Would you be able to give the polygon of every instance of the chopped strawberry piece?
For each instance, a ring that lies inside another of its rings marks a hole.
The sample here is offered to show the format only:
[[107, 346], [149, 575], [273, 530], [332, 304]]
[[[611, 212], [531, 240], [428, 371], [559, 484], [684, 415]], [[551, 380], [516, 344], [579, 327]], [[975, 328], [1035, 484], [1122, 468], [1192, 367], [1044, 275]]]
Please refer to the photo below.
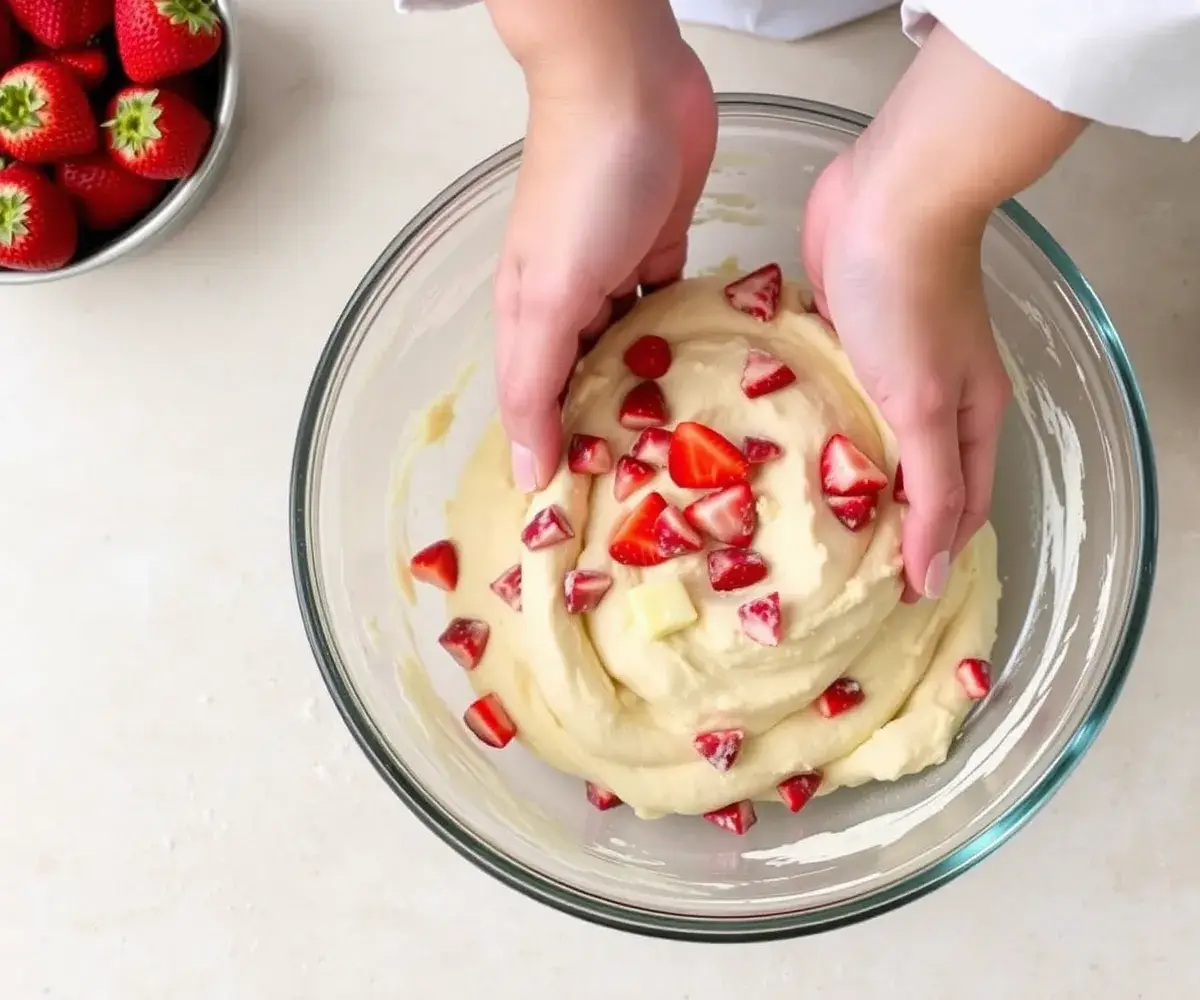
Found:
[[740, 547], [749, 546], [757, 526], [757, 514], [753, 492], [747, 483], [741, 482], [705, 496], [686, 507], [683, 515], [694, 528], [721, 542]]
[[704, 489], [728, 486], [746, 479], [749, 471], [749, 463], [743, 454], [730, 442], [714, 430], [696, 422], [683, 422], [678, 425], [673, 434], [669, 450], [668, 467], [671, 478], [679, 487]]
[[737, 609], [742, 632], [753, 641], [765, 646], [778, 646], [782, 635], [782, 617], [780, 597], [776, 591], [763, 597], [757, 598], [743, 604]]
[[655, 526], [656, 543], [660, 553], [666, 559], [699, 551], [703, 546], [703, 541], [699, 534], [687, 521], [682, 513], [674, 507], [668, 506], [658, 515]]
[[522, 541], [529, 550], [534, 551], [553, 546], [574, 537], [574, 533], [562, 508], [557, 505], [552, 505], [538, 512], [522, 532]]
[[613, 464], [612, 453], [608, 443], [604, 438], [582, 434], [574, 434], [571, 440], [568, 451], [568, 467], [570, 471], [579, 474], [600, 475], [611, 471]]
[[667, 506], [665, 499], [656, 491], [647, 494], [618, 526], [609, 547], [609, 554], [617, 563], [633, 566], [647, 566], [656, 565], [664, 561], [657, 544], [656, 525], [658, 517]]
[[669, 343], [663, 338], [655, 335], [647, 335], [639, 338], [625, 351], [623, 357], [626, 365], [633, 374], [643, 379], [657, 379], [664, 375], [670, 367], [672, 359]]
[[619, 421], [622, 427], [629, 429], [642, 429], [667, 423], [669, 419], [669, 413], [665, 399], [659, 385], [652, 381], [643, 381], [632, 388], [621, 403], [619, 413]]
[[961, 660], [956, 669], [956, 677], [970, 700], [979, 700], [983, 698], [991, 691], [991, 669], [988, 661], [975, 658], [970, 658]]
[[656, 474], [656, 470], [648, 464], [628, 455], [623, 455], [618, 459], [613, 484], [614, 497], [621, 503], [638, 490], [653, 480]]
[[410, 560], [409, 568], [414, 579], [432, 585], [449, 592], [455, 591], [459, 574], [458, 558], [454, 544], [448, 540], [440, 540], [417, 552]]
[[793, 370], [784, 362], [772, 354], [752, 347], [747, 353], [741, 380], [741, 388], [747, 398], [757, 398], [777, 391], [796, 382], [796, 376]]
[[743, 453], [750, 464], [761, 464], [778, 459], [784, 454], [781, 446], [775, 442], [767, 439], [748, 437], [744, 441]]
[[843, 677], [836, 680], [820, 695], [816, 702], [818, 711], [826, 718], [833, 718], [855, 707], [865, 699], [865, 695], [859, 683], [852, 679]]
[[598, 810], [605, 811], [622, 805], [622, 800], [613, 792], [593, 782], [587, 781], [586, 788], [588, 801]]
[[885, 474], [855, 445], [842, 434], [834, 434], [828, 439], [822, 451], [820, 462], [820, 471], [824, 493], [831, 496], [864, 496], [877, 494], [889, 483]]
[[799, 812], [816, 793], [823, 779], [821, 771], [811, 771], [797, 774], [784, 780], [778, 784], [777, 789], [781, 799], [788, 809], [794, 813]]
[[651, 465], [664, 468], [667, 466], [672, 435], [670, 431], [661, 427], [653, 427], [643, 430], [631, 448], [631, 453], [634, 458]]
[[907, 504], [908, 498], [904, 488], [902, 467], [899, 463], [896, 469], [893, 492], [893, 498], [896, 502]]
[[438, 642], [465, 670], [473, 670], [480, 662], [487, 646], [490, 634], [490, 628], [485, 622], [475, 619], [458, 617], [453, 619], [439, 637]]
[[874, 496], [862, 496], [842, 497], [832, 496], [825, 499], [833, 515], [847, 528], [853, 532], [858, 532], [874, 521], [877, 513], [878, 499]]
[[753, 804], [748, 800], [743, 800], [703, 814], [706, 820], [722, 829], [738, 835], [744, 834], [756, 823], [757, 819]]
[[522, 611], [522, 569], [521, 564], [517, 563], [507, 569], [490, 584], [490, 589], [514, 610], [518, 612]]
[[589, 612], [595, 609], [612, 586], [613, 581], [611, 576], [606, 572], [587, 570], [571, 570], [564, 575], [564, 598], [566, 609], [571, 614]]
[[741, 729], [729, 729], [700, 733], [693, 739], [693, 747], [703, 757], [718, 771], [723, 773], [729, 771], [737, 760], [745, 738], [745, 732]]
[[742, 312], [760, 321], [769, 322], [775, 318], [781, 296], [782, 278], [780, 267], [775, 263], [770, 263], [727, 285], [724, 290], [725, 296], [730, 305]]
[[713, 589], [720, 592], [736, 590], [751, 586], [763, 580], [768, 575], [768, 567], [762, 556], [755, 552], [743, 549], [728, 548], [711, 551], [708, 556], [708, 575]]
[[496, 748], [502, 748], [508, 744], [517, 733], [516, 726], [497, 695], [493, 693], [488, 693], [475, 701], [469, 706], [463, 716], [465, 724], [486, 745]]

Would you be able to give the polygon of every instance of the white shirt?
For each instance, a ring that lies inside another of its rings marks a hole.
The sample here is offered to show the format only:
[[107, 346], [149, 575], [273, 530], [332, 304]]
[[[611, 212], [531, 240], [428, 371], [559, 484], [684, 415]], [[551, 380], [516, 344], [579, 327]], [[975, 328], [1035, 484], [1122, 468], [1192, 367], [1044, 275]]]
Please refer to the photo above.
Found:
[[[1004, 74], [1059, 108], [1092, 120], [1162, 136], [1190, 139], [1200, 133], [1200, 0], [904, 0], [901, 11], [904, 30], [918, 45], [940, 21], [965, 44]], [[891, 5], [894, 0], [671, 0], [679, 20], [720, 26], [780, 39], [799, 39]], [[460, 6], [473, 0], [395, 0], [400, 10]]]

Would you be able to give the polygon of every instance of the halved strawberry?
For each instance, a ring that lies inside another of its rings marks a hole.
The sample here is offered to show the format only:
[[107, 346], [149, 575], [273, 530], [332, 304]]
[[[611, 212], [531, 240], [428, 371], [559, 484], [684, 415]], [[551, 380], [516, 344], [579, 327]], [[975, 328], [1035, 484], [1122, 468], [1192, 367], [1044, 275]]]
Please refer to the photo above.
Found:
[[979, 700], [983, 698], [991, 691], [991, 669], [988, 661], [975, 658], [970, 658], [961, 660], [956, 669], [956, 677], [970, 700]]
[[490, 589], [514, 610], [518, 612], [522, 611], [522, 569], [521, 564], [517, 563], [507, 569], [490, 584]]
[[586, 790], [588, 801], [598, 810], [605, 811], [621, 805], [622, 801], [615, 793], [589, 780], [586, 784]]
[[439, 637], [438, 642], [463, 668], [469, 671], [474, 669], [479, 663], [486, 649], [490, 635], [490, 627], [481, 620], [459, 617], [453, 619]]
[[639, 338], [624, 352], [623, 358], [626, 365], [633, 374], [643, 379], [657, 379], [664, 375], [670, 367], [672, 359], [669, 343], [663, 338], [655, 335], [647, 335]]
[[656, 470], [648, 464], [628, 455], [622, 455], [617, 461], [615, 474], [613, 482], [613, 493], [618, 502], [622, 502], [630, 497], [633, 493], [650, 482], [656, 474]]
[[469, 706], [463, 716], [465, 724], [486, 745], [496, 748], [503, 748], [515, 737], [517, 728], [498, 696], [494, 693], [488, 693], [475, 701]]
[[568, 613], [575, 614], [592, 611], [596, 608], [612, 586], [612, 576], [605, 572], [588, 570], [571, 570], [565, 574], [563, 584], [565, 606]]
[[757, 819], [753, 804], [748, 800], [744, 800], [704, 813], [704, 819], [726, 831], [739, 835], [744, 834], [756, 823]]
[[611, 471], [613, 464], [612, 452], [608, 443], [604, 438], [582, 434], [573, 434], [568, 449], [568, 467], [570, 471], [579, 474], [600, 475]]
[[673, 433], [669, 451], [668, 466], [671, 478], [679, 486], [687, 488], [717, 488], [732, 485], [745, 479], [749, 471], [749, 463], [745, 457], [731, 442], [715, 431], [700, 423], [687, 421], [679, 424]]
[[743, 446], [743, 453], [750, 464], [760, 464], [779, 459], [783, 454], [783, 448], [775, 442], [768, 439], [747, 437]]
[[777, 391], [796, 382], [796, 376], [793, 370], [784, 362], [772, 354], [752, 347], [747, 353], [741, 380], [741, 388], [747, 398], [757, 398]]
[[619, 421], [622, 427], [629, 429], [638, 429], [665, 424], [669, 419], [669, 411], [661, 389], [657, 383], [652, 381], [643, 381], [629, 391], [620, 405], [619, 414]]
[[740, 547], [749, 546], [757, 526], [757, 514], [753, 492], [747, 483], [741, 482], [705, 496], [689, 505], [684, 511], [684, 518], [696, 529], [721, 542]]
[[782, 617], [780, 597], [776, 591], [763, 597], [757, 598], [743, 604], [737, 609], [742, 632], [753, 641], [765, 646], [778, 646], [782, 633]]
[[732, 768], [740, 753], [745, 737], [745, 730], [738, 728], [699, 733], [693, 740], [694, 749], [711, 764], [718, 772], [726, 772]]
[[797, 774], [786, 779], [778, 784], [777, 789], [781, 799], [788, 809], [794, 813], [799, 812], [816, 793], [823, 779], [821, 771], [812, 771]]
[[750, 550], [731, 548], [715, 550], [709, 553], [707, 562], [709, 579], [713, 589], [720, 592], [736, 590], [751, 586], [763, 580], [768, 575], [768, 567], [762, 556]]
[[647, 494], [618, 526], [609, 547], [609, 554], [617, 563], [633, 566], [648, 566], [660, 564], [664, 559], [658, 548], [656, 533], [656, 524], [658, 517], [668, 504], [658, 492], [652, 492]]
[[887, 477], [861, 450], [842, 434], [833, 434], [824, 445], [820, 460], [820, 470], [823, 492], [831, 496], [862, 496], [878, 494], [888, 483]]
[[655, 526], [655, 536], [660, 554], [665, 558], [671, 558], [685, 554], [699, 551], [703, 546], [703, 540], [688, 522], [680, 511], [668, 505], [658, 516]]
[[642, 431], [632, 446], [631, 451], [632, 456], [640, 461], [659, 467], [665, 468], [668, 462], [672, 433], [664, 427], [651, 427]]
[[835, 517], [852, 532], [857, 532], [875, 520], [879, 498], [875, 496], [852, 496], [846, 497], [828, 496], [826, 502]]
[[760, 321], [769, 322], [775, 318], [781, 296], [782, 277], [779, 265], [775, 263], [770, 263], [727, 285], [724, 290], [725, 296], [730, 305], [742, 312]]
[[522, 532], [522, 541], [529, 550], [534, 551], [553, 546], [575, 536], [563, 509], [557, 505], [552, 505], [538, 512]]
[[409, 566], [412, 576], [420, 581], [450, 592], [455, 590], [459, 574], [457, 554], [454, 544], [449, 540], [440, 540], [420, 550], [411, 558]]
[[894, 479], [893, 498], [897, 503], [908, 503], [908, 498], [904, 488], [902, 466], [898, 463]]
[[833, 718], [857, 706], [865, 699], [865, 695], [859, 683], [852, 679], [843, 677], [836, 680], [818, 697], [816, 704], [817, 708], [821, 715], [827, 718]]

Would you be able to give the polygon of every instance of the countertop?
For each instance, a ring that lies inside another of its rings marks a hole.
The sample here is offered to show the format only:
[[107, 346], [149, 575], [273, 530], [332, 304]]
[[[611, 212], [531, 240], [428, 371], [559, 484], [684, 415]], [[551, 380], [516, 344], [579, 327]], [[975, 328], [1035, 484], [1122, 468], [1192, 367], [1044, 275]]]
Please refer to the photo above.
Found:
[[[247, 111], [233, 166], [203, 214], [153, 255], [62, 284], [0, 291], [0, 631], [4, 644], [0, 683], [0, 994], [7, 1000], [213, 1000], [428, 997], [713, 1000], [730, 996], [998, 1000], [1165, 1000], [1200, 995], [1196, 944], [1200, 918], [1200, 613], [1200, 537], [1196, 498], [1200, 491], [1200, 142], [1189, 146], [1096, 128], [1023, 200], [1078, 260], [1124, 333], [1147, 397], [1160, 465], [1163, 534], [1156, 598], [1135, 669], [1115, 715], [1075, 776], [1027, 830], [967, 876], [896, 913], [815, 939], [756, 946], [696, 946], [641, 939], [586, 925], [532, 903], [469, 866], [425, 830], [377, 778], [336, 715], [310, 656], [293, 595], [287, 538], [287, 478], [299, 408], [318, 353], [353, 287], [395, 231], [449, 180], [522, 132], [524, 92], [481, 10], [398, 18], [384, 2], [243, 0]], [[913, 55], [891, 13], [792, 47], [711, 31], [689, 31], [720, 89], [778, 91], [873, 111]]]

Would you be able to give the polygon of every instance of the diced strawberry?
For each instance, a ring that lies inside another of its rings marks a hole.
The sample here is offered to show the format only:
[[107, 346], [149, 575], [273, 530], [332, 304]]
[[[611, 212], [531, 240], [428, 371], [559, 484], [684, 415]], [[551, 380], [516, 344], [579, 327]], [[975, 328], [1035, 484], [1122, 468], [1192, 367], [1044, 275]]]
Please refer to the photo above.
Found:
[[739, 728], [700, 733], [693, 740], [694, 749], [711, 764], [719, 772], [728, 772], [737, 760], [745, 738], [745, 731]]
[[988, 661], [975, 658], [970, 658], [961, 660], [956, 669], [956, 677], [970, 700], [979, 700], [983, 698], [991, 691], [991, 669]]
[[619, 421], [622, 427], [638, 430], [667, 423], [669, 419], [669, 413], [665, 398], [658, 384], [652, 381], [643, 381], [629, 391], [620, 405], [619, 414]]
[[652, 481], [656, 474], [656, 470], [651, 466], [629, 455], [622, 455], [617, 461], [613, 485], [614, 496], [619, 502], [623, 502], [639, 489]]
[[779, 265], [775, 263], [770, 263], [727, 285], [724, 290], [725, 296], [730, 305], [749, 316], [764, 322], [771, 322], [776, 316], [781, 294], [782, 277]]
[[747, 353], [741, 380], [741, 388], [747, 398], [757, 398], [777, 391], [796, 382], [796, 376], [793, 370], [784, 362], [772, 354], [752, 347]]
[[609, 554], [617, 563], [633, 566], [647, 566], [656, 565], [664, 561], [657, 544], [656, 529], [657, 519], [667, 505], [665, 500], [657, 491], [646, 494], [617, 528], [609, 547]]
[[518, 563], [510, 567], [490, 584], [490, 589], [514, 610], [518, 612], [522, 610], [522, 565]]
[[826, 502], [834, 516], [853, 533], [859, 531], [874, 521], [877, 512], [878, 498], [874, 496], [853, 496], [847, 497], [831, 496], [826, 498]]
[[843, 677], [836, 680], [819, 696], [816, 703], [818, 711], [826, 718], [833, 718], [857, 706], [864, 700], [865, 696], [860, 684], [855, 680]]
[[799, 812], [817, 792], [823, 779], [821, 771], [812, 771], [796, 774], [786, 779], [778, 784], [777, 789], [781, 799], [788, 809], [794, 813]]
[[767, 439], [748, 437], [744, 441], [743, 453], [750, 464], [760, 464], [779, 459], [783, 454], [783, 448], [775, 442]]
[[679, 424], [673, 433], [669, 451], [668, 466], [671, 479], [680, 487], [704, 489], [729, 486], [747, 478], [750, 463], [735, 446], [720, 434], [702, 424], [688, 421]]
[[743, 800], [703, 814], [705, 819], [711, 823], [729, 832], [739, 835], [745, 834], [758, 820], [751, 800]]
[[687, 521], [682, 513], [674, 507], [668, 506], [658, 515], [655, 527], [655, 536], [660, 554], [667, 559], [682, 555], [699, 551], [703, 546], [702, 538]]
[[894, 481], [893, 498], [896, 502], [907, 504], [908, 498], [904, 488], [902, 466], [898, 464], [896, 470]]
[[622, 800], [613, 792], [589, 780], [586, 784], [586, 791], [588, 800], [597, 810], [605, 811], [622, 805]]
[[762, 556], [755, 552], [743, 549], [728, 548], [711, 551], [707, 560], [709, 578], [713, 589], [720, 592], [737, 590], [754, 585], [764, 579], [768, 573], [768, 567]]
[[570, 442], [568, 452], [568, 467], [570, 471], [579, 474], [599, 475], [609, 472], [613, 467], [613, 457], [608, 443], [604, 438], [582, 434], [574, 434]]
[[453, 542], [446, 540], [440, 540], [419, 551], [411, 558], [409, 566], [412, 577], [420, 581], [450, 592], [455, 590], [459, 574], [457, 554]]
[[669, 343], [663, 338], [655, 335], [647, 335], [639, 338], [625, 350], [623, 357], [626, 365], [633, 374], [642, 379], [657, 379], [664, 375], [670, 367], [672, 359]]
[[566, 610], [572, 614], [589, 612], [595, 609], [612, 586], [613, 581], [611, 576], [606, 572], [587, 570], [571, 570], [565, 574], [563, 586]]
[[439, 637], [438, 642], [465, 670], [473, 670], [479, 663], [486, 649], [490, 634], [490, 628], [485, 622], [475, 619], [458, 617], [453, 619]]
[[878, 494], [888, 483], [887, 477], [861, 450], [842, 434], [833, 434], [824, 445], [820, 461], [820, 471], [824, 493], [831, 496], [862, 496]]
[[661, 427], [651, 427], [643, 430], [631, 448], [631, 453], [634, 458], [651, 465], [663, 468], [667, 466], [672, 435], [670, 431]]
[[574, 533], [562, 508], [557, 505], [552, 505], [538, 512], [522, 532], [522, 541], [529, 550], [534, 551], [553, 546], [574, 537]]
[[778, 646], [782, 635], [782, 617], [780, 597], [776, 591], [763, 597], [757, 598], [743, 604], [737, 609], [742, 632], [753, 641], [765, 646]]
[[685, 508], [684, 516], [694, 528], [721, 542], [740, 547], [749, 546], [757, 526], [757, 514], [753, 492], [747, 483], [741, 482], [700, 498]]
[[465, 724], [486, 745], [496, 748], [503, 748], [513, 739], [517, 731], [516, 726], [497, 695], [493, 693], [488, 693], [475, 701], [469, 706], [463, 716]]

